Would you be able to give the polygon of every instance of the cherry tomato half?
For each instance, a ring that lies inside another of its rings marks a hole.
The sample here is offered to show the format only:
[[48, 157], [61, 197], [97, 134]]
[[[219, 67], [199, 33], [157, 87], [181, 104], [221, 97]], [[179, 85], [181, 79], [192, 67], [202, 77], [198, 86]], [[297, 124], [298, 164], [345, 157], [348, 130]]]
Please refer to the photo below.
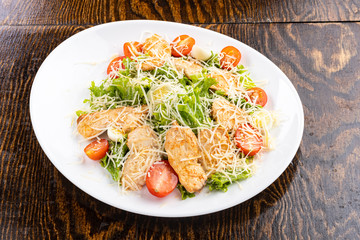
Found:
[[100, 140], [95, 140], [85, 147], [84, 151], [89, 158], [93, 160], [99, 160], [106, 156], [106, 154], [109, 148], [109, 144], [107, 140], [105, 139], [98, 139]]
[[263, 145], [263, 139], [259, 131], [258, 130], [247, 123], [240, 126], [237, 130], [235, 134], [235, 138], [234, 139], [237, 147], [240, 148], [243, 153], [248, 156], [253, 156], [258, 153]]
[[161, 160], [163, 161], [156, 162], [151, 166], [146, 176], [146, 185], [150, 193], [155, 196], [161, 198], [166, 196], [172, 192], [175, 188], [178, 182], [178, 178], [177, 175], [170, 165], [167, 161]]
[[191, 51], [195, 43], [195, 39], [187, 35], [181, 35], [176, 38], [175, 38], [171, 44], [172, 48], [172, 56], [176, 57], [180, 57], [184, 55], [188, 55]]
[[126, 42], [123, 47], [124, 53], [125, 56], [130, 58], [135, 56], [135, 57], [140, 55], [142, 53], [142, 49], [143, 45], [136, 41], [132, 41], [134, 42]]
[[248, 90], [247, 91], [251, 102], [256, 103], [254, 104], [261, 105], [263, 108], [266, 105], [267, 101], [267, 96], [266, 92], [262, 89], [257, 87], [255, 87]]
[[237, 66], [241, 59], [241, 55], [240, 51], [236, 48], [232, 46], [228, 46], [224, 48], [223, 48], [221, 52], [222, 53], [222, 57], [220, 60], [220, 66], [224, 69], [228, 69], [226, 70], [232, 69], [232, 68]]
[[125, 56], [121, 56], [113, 59], [109, 64], [107, 68], [107, 74], [110, 75], [111, 78], [118, 76], [118, 73], [117, 73], [120, 68], [120, 62], [121, 64], [122, 69], [125, 69], [125, 67], [123, 63], [122, 62], [123, 59], [127, 57]]

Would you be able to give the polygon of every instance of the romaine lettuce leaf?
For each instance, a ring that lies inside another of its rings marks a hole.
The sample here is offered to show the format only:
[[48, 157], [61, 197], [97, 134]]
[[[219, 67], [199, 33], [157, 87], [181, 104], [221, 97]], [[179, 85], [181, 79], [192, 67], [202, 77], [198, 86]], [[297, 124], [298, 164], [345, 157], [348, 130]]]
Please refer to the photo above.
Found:
[[231, 183], [248, 178], [252, 175], [252, 173], [249, 169], [245, 169], [245, 170], [234, 171], [226, 170], [227, 174], [225, 174], [221, 172], [216, 172], [209, 177], [207, 181], [207, 186], [209, 186], [209, 190], [211, 191], [216, 190], [226, 192], [228, 189], [228, 187]]
[[185, 188], [181, 183], [179, 183], [177, 184], [177, 188], [180, 192], [181, 194], [181, 199], [184, 200], [188, 198], [192, 198], [196, 196], [194, 195], [196, 194], [188, 192]]
[[104, 158], [103, 157], [100, 161], [100, 165], [106, 169], [107, 169], [110, 174], [115, 182], [119, 182], [121, 177], [121, 173], [123, 165], [121, 164], [125, 161], [124, 157], [128, 151], [129, 150], [126, 144], [125, 145], [126, 139], [126, 138], [121, 142], [116, 142], [110, 141], [110, 150], [108, 154], [113, 157], [112, 158], [111, 160], [107, 154]]
[[212, 121], [209, 115], [208, 109], [212, 106], [209, 100], [212, 97], [209, 93], [209, 87], [216, 83], [215, 79], [203, 76], [197, 82], [193, 84], [185, 86], [186, 94], [178, 94], [178, 102], [170, 104], [163, 103], [158, 105], [154, 110], [153, 115], [155, 120], [155, 124], [160, 127], [168, 124], [174, 120], [177, 120], [179, 124], [183, 124], [193, 128], [204, 126], [208, 126]]

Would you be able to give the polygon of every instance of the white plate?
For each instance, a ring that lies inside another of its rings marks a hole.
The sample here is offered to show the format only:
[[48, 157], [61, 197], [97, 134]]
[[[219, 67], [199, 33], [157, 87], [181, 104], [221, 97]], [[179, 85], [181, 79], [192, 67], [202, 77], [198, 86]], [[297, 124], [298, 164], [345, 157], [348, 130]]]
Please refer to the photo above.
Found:
[[[79, 188], [99, 200], [115, 207], [132, 212], [151, 216], [176, 217], [195, 216], [214, 212], [234, 206], [249, 199], [265, 189], [279, 177], [291, 162], [299, 146], [302, 137], [304, 121], [302, 105], [299, 97], [294, 87], [282, 71], [268, 59], [252, 48], [230, 37], [205, 29], [176, 23], [156, 21], [123, 21], [100, 25], [83, 31], [71, 37], [59, 45], [46, 59], [41, 66], [36, 76], [32, 87], [30, 99], [30, 114], [35, 133], [42, 148], [50, 160], [61, 173]], [[97, 162], [89, 160], [80, 161], [83, 157], [83, 145], [79, 146], [79, 139], [73, 135], [72, 119], [74, 112], [82, 106], [82, 101], [89, 96], [88, 88], [92, 80], [99, 82], [105, 78], [107, 65], [112, 56], [122, 54], [122, 47], [124, 42], [141, 40], [142, 34], [150, 31], [168, 37], [169, 41], [181, 34], [187, 34], [195, 38], [198, 45], [220, 52], [223, 47], [230, 45], [237, 47], [242, 53], [241, 63], [249, 68], [252, 78], [256, 80], [263, 79], [268, 80], [268, 84], [264, 87], [269, 97], [268, 109], [280, 111], [285, 121], [271, 133], [276, 137], [277, 148], [273, 151], [266, 153], [259, 163], [259, 168], [255, 176], [241, 182], [242, 189], [237, 184], [233, 184], [226, 193], [218, 192], [209, 193], [206, 188], [196, 197], [182, 201], [177, 190], [167, 197], [162, 199], [155, 198], [148, 193], [145, 186], [142, 191], [123, 195], [112, 181], [106, 171]]]

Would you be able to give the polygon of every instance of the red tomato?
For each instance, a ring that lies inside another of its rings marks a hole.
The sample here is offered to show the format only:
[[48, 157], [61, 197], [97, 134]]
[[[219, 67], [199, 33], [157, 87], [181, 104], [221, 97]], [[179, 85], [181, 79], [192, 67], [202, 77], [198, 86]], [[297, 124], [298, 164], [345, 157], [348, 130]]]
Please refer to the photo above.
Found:
[[122, 69], [125, 69], [125, 67], [123, 63], [122, 62], [123, 59], [127, 57], [125, 56], [121, 56], [113, 59], [109, 64], [107, 70], [107, 74], [112, 78], [116, 77], [118, 75], [117, 73], [120, 68], [120, 62], [121, 64]]
[[161, 198], [166, 196], [172, 192], [175, 188], [178, 182], [178, 178], [177, 175], [170, 165], [167, 161], [162, 160], [153, 164], [150, 168], [146, 176], [146, 185], [150, 193], [155, 196]]
[[143, 45], [138, 42], [134, 41], [135, 42], [126, 42], [123, 47], [124, 53], [125, 56], [130, 58], [134, 56], [139, 56], [141, 54]]
[[252, 88], [247, 91], [250, 99], [251, 101], [252, 102], [263, 107], [266, 105], [267, 101], [267, 96], [266, 92], [262, 89], [257, 87], [253, 87], [255, 88]]
[[89, 158], [93, 160], [99, 160], [106, 156], [106, 154], [109, 148], [109, 144], [107, 140], [105, 139], [98, 139], [100, 140], [95, 140], [85, 147], [84, 151]]
[[240, 61], [241, 57], [241, 55], [240, 51], [236, 48], [232, 46], [228, 46], [224, 48], [223, 48], [221, 52], [222, 53], [222, 57], [220, 60], [220, 66], [224, 69], [232, 69], [232, 68], [237, 66]]
[[172, 49], [172, 55], [175, 57], [180, 57], [184, 55], [188, 55], [191, 51], [195, 43], [195, 39], [187, 35], [181, 35], [174, 39], [175, 40], [171, 43]]
[[253, 156], [258, 153], [263, 145], [263, 140], [261, 135], [259, 131], [258, 130], [247, 123], [240, 126], [237, 130], [235, 134], [235, 142], [238, 148], [240, 148], [243, 153], [248, 156]]

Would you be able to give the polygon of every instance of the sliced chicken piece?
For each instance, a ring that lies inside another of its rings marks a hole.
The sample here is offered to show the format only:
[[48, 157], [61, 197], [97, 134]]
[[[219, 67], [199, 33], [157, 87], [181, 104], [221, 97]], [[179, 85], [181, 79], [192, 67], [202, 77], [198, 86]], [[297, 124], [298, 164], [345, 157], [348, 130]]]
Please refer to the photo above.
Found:
[[218, 98], [213, 102], [212, 109], [212, 115], [219, 125], [220, 125], [228, 131], [236, 130], [238, 126], [239, 126], [244, 123], [246, 123], [246, 120], [247, 114], [240, 108], [226, 100], [222, 98]]
[[231, 142], [228, 133], [223, 127], [218, 127], [213, 129], [204, 129], [200, 130], [198, 134], [198, 138], [203, 155], [203, 160], [202, 164], [205, 170], [208, 175], [217, 170], [218, 168], [223, 169], [232, 162], [235, 155], [232, 147], [231, 149]]
[[148, 170], [153, 163], [161, 160], [159, 152], [160, 145], [158, 137], [154, 131], [147, 125], [142, 126], [137, 128], [129, 133], [127, 145], [130, 150], [129, 156], [125, 162], [122, 174], [121, 182], [124, 189], [134, 191], [141, 189], [145, 183], [146, 177]]
[[212, 85], [210, 88], [214, 90], [218, 90], [223, 91], [227, 96], [231, 90], [232, 91], [236, 90], [235, 77], [233, 74], [225, 70], [219, 69], [214, 69], [210, 71], [210, 77], [214, 78], [217, 82], [217, 84], [216, 85]]
[[157, 136], [153, 129], [147, 125], [142, 125], [144, 126], [138, 127], [132, 131], [128, 134], [128, 138], [127, 145], [130, 150], [135, 149], [139, 150], [147, 148], [154, 148], [158, 149], [160, 144]]
[[107, 130], [108, 127], [114, 125], [126, 134], [137, 127], [143, 125], [143, 121], [146, 116], [148, 112], [147, 106], [135, 107], [137, 108], [129, 107], [121, 107], [114, 109], [104, 110], [88, 114], [84, 114], [80, 116], [77, 120], [77, 129], [80, 134], [85, 138], [92, 138], [97, 136], [103, 132]]
[[187, 191], [191, 193], [201, 190], [204, 185], [207, 178], [203, 168], [199, 163], [201, 156], [201, 152], [197, 142], [196, 136], [189, 127], [182, 127], [176, 124], [166, 132], [165, 149], [168, 155], [168, 159], [170, 164], [175, 171], [178, 175], [180, 183], [184, 186]]
[[140, 68], [145, 71], [152, 70], [163, 65], [167, 59], [171, 58], [171, 47], [169, 43], [164, 39], [160, 36], [156, 34], [155, 34], [145, 40], [143, 44], [143, 48], [142, 48], [144, 53], [149, 55], [149, 58], [143, 61], [139, 61], [137, 68]]
[[201, 74], [203, 68], [200, 65], [193, 61], [184, 60], [180, 58], [174, 58], [173, 61], [175, 67], [178, 71], [183, 72], [187, 78], [191, 79], [191, 76]]

